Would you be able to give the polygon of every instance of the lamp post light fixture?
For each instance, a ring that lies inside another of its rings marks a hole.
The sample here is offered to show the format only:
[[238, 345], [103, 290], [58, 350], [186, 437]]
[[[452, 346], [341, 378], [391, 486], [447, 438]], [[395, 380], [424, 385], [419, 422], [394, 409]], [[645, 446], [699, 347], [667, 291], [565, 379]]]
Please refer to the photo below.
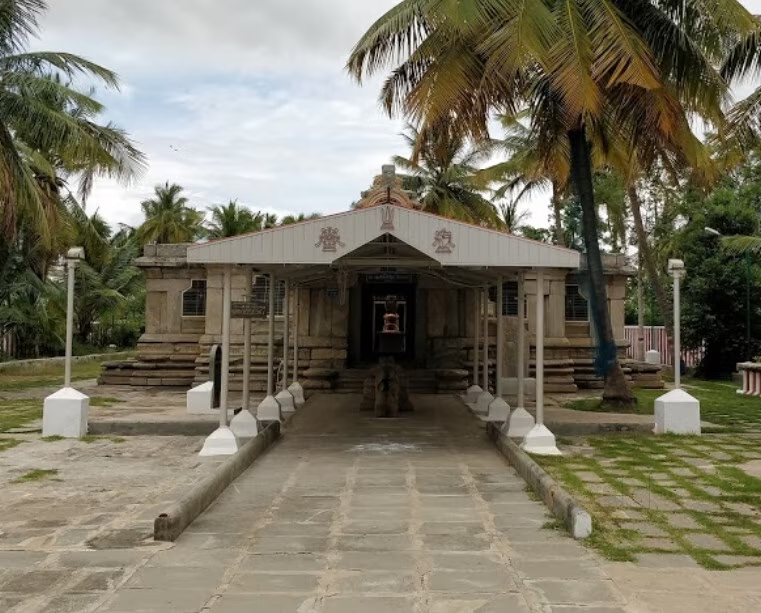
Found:
[[[751, 352], [751, 299], [750, 295], [751, 277], [750, 254], [747, 251], [744, 253], [745, 273], [745, 308], [746, 312], [745, 333], [745, 360], [749, 361], [752, 359]], [[714, 228], [706, 226], [704, 230], [708, 233], [719, 238], [723, 238], [723, 234]]]
[[67, 295], [66, 343], [65, 350], [65, 359], [64, 388], [71, 388], [71, 367], [73, 343], [74, 290], [75, 290], [75, 271], [77, 262], [85, 258], [84, 247], [72, 247], [66, 254], [68, 280]]
[[83, 247], [71, 247], [66, 254], [67, 272], [67, 303], [66, 336], [64, 372], [64, 387], [46, 398], [44, 402], [42, 436], [59, 436], [69, 438], [80, 438], [87, 433], [87, 424], [89, 413], [89, 397], [71, 387], [71, 370], [73, 339], [75, 272], [77, 263], [85, 258], [85, 252]]
[[674, 302], [674, 380], [675, 388], [655, 400], [655, 408], [654, 412], [655, 420], [654, 433], [659, 434], [671, 433], [678, 434], [701, 434], [700, 405], [699, 401], [681, 388], [681, 379], [680, 298], [680, 282], [686, 273], [684, 262], [678, 259], [671, 259], [668, 263], [668, 272], [672, 275], [674, 286], [673, 298]]

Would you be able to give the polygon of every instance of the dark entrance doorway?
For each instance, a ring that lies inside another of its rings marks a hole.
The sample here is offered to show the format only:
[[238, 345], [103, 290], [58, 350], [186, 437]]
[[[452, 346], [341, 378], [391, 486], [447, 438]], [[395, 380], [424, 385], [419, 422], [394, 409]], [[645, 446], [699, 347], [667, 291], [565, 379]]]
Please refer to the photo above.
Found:
[[387, 282], [374, 282], [373, 276], [368, 276], [367, 280], [362, 287], [361, 295], [359, 353], [361, 362], [372, 365], [378, 361], [379, 335], [383, 328], [384, 323], [383, 316], [385, 312], [384, 304], [388, 296], [395, 296], [397, 300], [400, 332], [403, 338], [402, 343], [402, 353], [396, 356], [398, 362], [404, 363], [413, 361], [415, 357], [415, 307], [416, 285], [414, 280], [397, 280], [392, 278]]

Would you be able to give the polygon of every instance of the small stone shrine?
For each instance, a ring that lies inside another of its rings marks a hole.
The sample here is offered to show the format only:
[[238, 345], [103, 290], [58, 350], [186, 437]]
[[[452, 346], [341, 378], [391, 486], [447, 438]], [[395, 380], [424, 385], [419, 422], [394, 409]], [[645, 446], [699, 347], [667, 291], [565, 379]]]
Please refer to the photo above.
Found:
[[363, 398], [361, 405], [361, 409], [374, 410], [375, 417], [397, 417], [400, 411], [412, 411], [412, 406], [409, 398], [408, 383], [401, 366], [396, 363], [394, 356], [403, 353], [404, 349], [403, 343], [404, 339], [399, 326], [398, 302], [396, 296], [387, 296], [384, 303], [383, 328], [378, 333], [378, 344], [379, 362], [365, 382]]

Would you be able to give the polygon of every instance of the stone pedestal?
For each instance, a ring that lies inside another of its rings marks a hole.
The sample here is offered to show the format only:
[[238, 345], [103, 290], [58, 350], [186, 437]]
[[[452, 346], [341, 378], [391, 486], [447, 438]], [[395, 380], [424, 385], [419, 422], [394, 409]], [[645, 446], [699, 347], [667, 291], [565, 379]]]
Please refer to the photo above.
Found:
[[275, 397], [275, 399], [280, 406], [281, 413], [292, 413], [296, 411], [296, 408], [293, 395], [287, 389], [278, 393]]
[[81, 438], [87, 434], [87, 428], [89, 412], [89, 397], [72, 388], [63, 388], [45, 398], [44, 403], [42, 433], [43, 437], [54, 436], [59, 436], [67, 438]]
[[199, 455], [203, 457], [226, 455], [234, 455], [239, 449], [239, 442], [232, 430], [228, 427], [220, 427], [207, 438]]
[[650, 350], [645, 353], [645, 362], [649, 364], [654, 364], [661, 365], [661, 359], [660, 352], [656, 350]]
[[471, 385], [467, 390], [465, 396], [465, 400], [467, 404], [474, 404], [477, 402], [479, 395], [483, 392], [482, 388], [478, 385]]
[[382, 359], [381, 363], [374, 369], [372, 375], [365, 380], [363, 390], [363, 396], [360, 406], [360, 410], [373, 410], [376, 417], [396, 417], [399, 412], [412, 411], [413, 407], [409, 397], [408, 381], [401, 367], [388, 359]]
[[296, 409], [301, 408], [305, 403], [304, 392], [303, 388], [300, 383], [297, 381], [288, 386], [288, 390], [293, 397]]
[[257, 419], [262, 422], [275, 421], [282, 421], [281, 409], [279, 404], [273, 395], [269, 395], [257, 406]]
[[481, 415], [487, 415], [489, 411], [489, 406], [494, 400], [494, 396], [487, 391], [483, 391], [479, 395], [473, 409], [475, 412]]
[[256, 418], [252, 415], [250, 411], [244, 409], [234, 416], [230, 423], [230, 428], [234, 434], [239, 440], [244, 441], [256, 437], [258, 434], [258, 426]]
[[655, 400], [655, 423], [654, 434], [661, 434], [670, 433], [677, 434], [686, 434], [697, 435], [701, 434], [700, 405], [699, 401], [681, 389], [674, 389]]
[[197, 415], [214, 415], [218, 414], [217, 409], [213, 409], [213, 398], [214, 386], [213, 382], [209, 381], [192, 388], [186, 394], [186, 406], [188, 414]]
[[507, 422], [509, 415], [510, 407], [504, 399], [500, 398], [495, 398], [489, 406], [488, 410], [487, 421], [501, 422]]
[[509, 438], [518, 438], [523, 439], [531, 430], [535, 425], [535, 421], [532, 415], [524, 408], [521, 407], [516, 409], [511, 413], [508, 421], [503, 429]]
[[555, 437], [549, 429], [543, 425], [535, 425], [526, 435], [521, 447], [525, 452], [537, 455], [558, 456], [562, 454], [556, 445], [556, 441]]

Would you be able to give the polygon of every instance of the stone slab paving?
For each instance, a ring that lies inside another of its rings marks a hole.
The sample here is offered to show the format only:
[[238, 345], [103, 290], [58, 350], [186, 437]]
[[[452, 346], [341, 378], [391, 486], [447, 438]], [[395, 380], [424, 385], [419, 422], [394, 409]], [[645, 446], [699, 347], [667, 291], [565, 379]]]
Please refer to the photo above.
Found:
[[[168, 547], [152, 541], [152, 523], [159, 510], [180, 496], [192, 483], [210, 473], [219, 464], [218, 460], [200, 460], [197, 455], [203, 439], [186, 437], [134, 437], [122, 439], [98, 438], [89, 442], [74, 440], [43, 441], [37, 436], [24, 436], [21, 445], [0, 453], [0, 607], [1, 613], [81, 613], [93, 609], [140, 566], [144, 564], [157, 552]], [[46, 479], [21, 483], [13, 480], [34, 469], [59, 471]]]
[[761, 459], [761, 437], [755, 433], [706, 434], [701, 437], [651, 437], [631, 436], [590, 438], [576, 441], [562, 460], [540, 459], [541, 463], [573, 492], [592, 513], [597, 527], [596, 545], [617, 559], [642, 559], [657, 553], [671, 553], [674, 560], [666, 565], [678, 566], [686, 559], [690, 567], [700, 565], [709, 569], [761, 566], [761, 479], [753, 475], [752, 467]]
[[173, 548], [157, 553], [121, 585], [109, 601], [96, 610], [103, 613], [191, 612], [400, 613], [525, 612], [625, 612], [626, 599], [602, 568], [598, 556], [559, 532], [542, 528], [549, 520], [544, 505], [528, 496], [525, 485], [486, 439], [483, 426], [456, 398], [432, 396], [416, 397], [416, 413], [381, 421], [359, 412], [357, 396], [316, 396], [289, 424], [284, 438], [241, 477], [183, 534]]

